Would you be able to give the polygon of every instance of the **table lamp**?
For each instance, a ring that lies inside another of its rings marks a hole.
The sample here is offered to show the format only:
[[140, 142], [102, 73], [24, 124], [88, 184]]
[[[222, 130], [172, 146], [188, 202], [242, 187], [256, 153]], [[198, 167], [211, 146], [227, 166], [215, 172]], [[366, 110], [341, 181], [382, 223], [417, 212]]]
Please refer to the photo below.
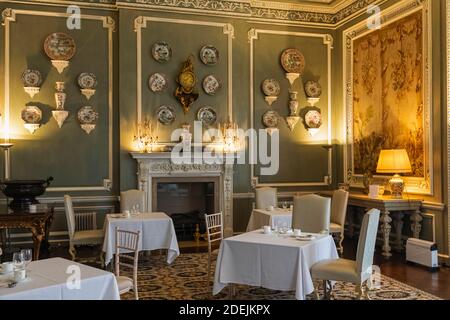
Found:
[[402, 198], [402, 194], [404, 189], [404, 182], [399, 173], [408, 173], [412, 172], [410, 161], [406, 149], [392, 149], [390, 150], [381, 150], [379, 158], [377, 168], [377, 172], [385, 174], [388, 173], [394, 173], [395, 175], [389, 181], [391, 192], [392, 198]]

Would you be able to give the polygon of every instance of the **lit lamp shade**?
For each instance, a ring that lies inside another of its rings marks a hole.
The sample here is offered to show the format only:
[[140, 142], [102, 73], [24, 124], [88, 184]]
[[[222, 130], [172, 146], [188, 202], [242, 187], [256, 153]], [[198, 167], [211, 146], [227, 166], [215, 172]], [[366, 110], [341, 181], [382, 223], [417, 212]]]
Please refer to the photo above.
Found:
[[392, 150], [381, 150], [379, 158], [377, 168], [377, 172], [387, 174], [392, 173], [396, 174], [389, 182], [391, 189], [391, 193], [393, 198], [402, 198], [402, 195], [404, 187], [404, 183], [403, 179], [399, 175], [399, 173], [410, 173], [412, 170], [409, 158], [406, 149], [394, 149]]

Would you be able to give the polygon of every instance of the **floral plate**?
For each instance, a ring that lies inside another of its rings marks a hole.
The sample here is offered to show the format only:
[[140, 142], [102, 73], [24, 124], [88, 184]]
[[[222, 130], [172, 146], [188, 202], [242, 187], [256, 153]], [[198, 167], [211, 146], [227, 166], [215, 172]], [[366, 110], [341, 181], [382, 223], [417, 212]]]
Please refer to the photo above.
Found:
[[266, 79], [262, 84], [262, 89], [265, 95], [268, 96], [279, 96], [281, 91], [281, 89], [280, 85], [278, 81], [274, 79]]
[[165, 42], [161, 41], [153, 44], [152, 49], [152, 55], [155, 60], [161, 63], [167, 62], [171, 59], [172, 55], [172, 50], [169, 44]]
[[168, 125], [174, 122], [176, 115], [173, 107], [168, 105], [162, 105], [157, 111], [157, 118], [159, 122], [165, 125]]
[[270, 110], [265, 113], [264, 112], [263, 118], [262, 120], [265, 127], [268, 128], [277, 128], [278, 126], [278, 120], [279, 116], [277, 112], [275, 111]]
[[302, 74], [304, 70], [305, 66], [305, 59], [302, 53], [297, 49], [290, 48], [292, 49], [287, 49], [282, 53], [281, 58], [281, 63], [285, 71], [289, 73], [295, 73]]
[[206, 45], [201, 48], [200, 53], [200, 58], [202, 62], [206, 65], [213, 65], [217, 64], [219, 57], [219, 53], [218, 51], [214, 46], [210, 45]]
[[39, 124], [42, 119], [42, 111], [36, 106], [27, 106], [23, 109], [21, 113], [21, 117], [24, 122], [28, 124]]
[[209, 95], [214, 95], [221, 87], [221, 83], [219, 79], [218, 79], [213, 75], [209, 75], [205, 77], [203, 81], [203, 88], [206, 94], [207, 93]]
[[97, 80], [95, 74], [91, 73], [81, 73], [78, 77], [78, 84], [81, 89], [94, 89], [97, 85]]
[[26, 69], [22, 74], [22, 79], [24, 87], [39, 87], [42, 83], [42, 78], [41, 73], [37, 70]]
[[317, 98], [321, 96], [322, 92], [322, 88], [318, 81], [307, 81], [305, 84], [305, 94], [310, 98]]
[[211, 107], [210, 106], [207, 106], [200, 108], [197, 114], [197, 119], [202, 122], [203, 125], [208, 126], [209, 126], [215, 123], [217, 119], [217, 115], [215, 110]]
[[74, 39], [70, 36], [64, 33], [53, 33], [46, 38], [44, 42], [44, 50], [48, 57], [52, 60], [62, 60], [66, 61], [71, 59], [74, 55], [76, 51], [76, 47]]
[[160, 92], [164, 91], [167, 88], [168, 84], [167, 76], [161, 73], [155, 73], [151, 75], [149, 79], [149, 88], [154, 92]]
[[322, 124], [322, 116], [320, 112], [316, 110], [312, 110], [308, 112], [307, 112], [305, 116], [305, 121], [306, 125], [310, 128], [320, 128]]
[[80, 108], [77, 115], [78, 115], [78, 121], [82, 124], [95, 124], [98, 119], [99, 114], [90, 106], [85, 106], [81, 108]]

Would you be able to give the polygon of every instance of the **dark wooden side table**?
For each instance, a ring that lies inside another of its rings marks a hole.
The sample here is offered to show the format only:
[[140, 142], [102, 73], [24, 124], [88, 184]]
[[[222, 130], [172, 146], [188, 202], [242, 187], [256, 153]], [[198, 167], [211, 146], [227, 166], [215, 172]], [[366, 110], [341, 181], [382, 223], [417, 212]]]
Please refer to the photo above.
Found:
[[33, 260], [38, 260], [40, 256], [41, 248], [44, 250], [48, 250], [49, 246], [48, 240], [50, 227], [53, 220], [54, 208], [49, 208], [48, 210], [34, 213], [27, 212], [21, 213], [0, 213], [0, 229], [11, 229], [9, 228], [28, 229], [31, 231], [34, 245], [33, 256]]

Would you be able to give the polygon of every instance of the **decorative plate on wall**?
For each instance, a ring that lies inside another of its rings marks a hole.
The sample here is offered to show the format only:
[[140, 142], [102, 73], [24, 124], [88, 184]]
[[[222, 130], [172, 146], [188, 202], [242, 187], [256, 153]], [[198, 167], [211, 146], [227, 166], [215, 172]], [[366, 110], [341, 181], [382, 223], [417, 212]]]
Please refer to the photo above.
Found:
[[270, 110], [266, 112], [265, 112], [262, 119], [263, 123], [266, 128], [277, 128], [278, 126], [278, 121], [279, 115], [276, 111]]
[[281, 63], [284, 69], [287, 73], [293, 73], [302, 74], [304, 70], [305, 66], [305, 59], [302, 53], [297, 49], [290, 48], [292, 49], [287, 49], [282, 53], [281, 58]]
[[41, 73], [37, 70], [26, 69], [22, 74], [21, 78], [23, 82], [24, 87], [39, 87], [42, 83], [42, 78]]
[[159, 122], [165, 125], [168, 125], [173, 123], [176, 117], [176, 115], [173, 107], [168, 105], [162, 105], [157, 111], [157, 118]]
[[215, 78], [217, 77], [213, 75], [209, 75], [205, 77], [203, 81], [203, 88], [206, 94], [207, 93], [209, 95], [213, 95], [217, 93], [221, 87], [221, 83], [219, 79]]
[[307, 112], [305, 116], [305, 124], [310, 128], [320, 128], [322, 124], [322, 115], [319, 111], [315, 110], [310, 110], [312, 111]]
[[169, 44], [165, 42], [161, 41], [154, 43], [152, 47], [152, 55], [155, 60], [161, 63], [167, 62], [171, 59], [172, 55], [172, 50]]
[[262, 89], [265, 95], [268, 96], [279, 96], [281, 91], [281, 89], [280, 85], [278, 81], [274, 79], [267, 79], [263, 81], [262, 85]]
[[149, 88], [154, 92], [161, 92], [165, 90], [167, 88], [168, 84], [168, 81], [167, 76], [161, 73], [153, 73], [149, 78]]
[[76, 51], [76, 47], [74, 39], [70, 36], [64, 33], [53, 33], [48, 36], [45, 40], [44, 45], [44, 50], [48, 57], [52, 60], [61, 60], [66, 61], [71, 59], [74, 55]]
[[39, 124], [42, 119], [42, 111], [36, 106], [27, 106], [23, 109], [21, 113], [21, 117], [24, 122], [28, 124]]
[[305, 84], [304, 89], [305, 87], [305, 93], [307, 97], [312, 98], [317, 98], [321, 96], [322, 92], [322, 88], [318, 81], [307, 81]]
[[204, 126], [209, 126], [215, 123], [217, 119], [217, 115], [215, 110], [211, 107], [210, 106], [206, 106], [201, 108], [200, 108], [197, 114], [197, 120], [201, 121]]
[[200, 53], [200, 58], [202, 62], [206, 65], [213, 65], [217, 64], [219, 57], [219, 53], [218, 51], [214, 46], [210, 45], [206, 45], [201, 48]]
[[81, 89], [94, 89], [97, 85], [97, 80], [95, 74], [91, 73], [81, 73], [78, 77], [78, 84]]
[[78, 112], [78, 120], [80, 123], [81, 124], [94, 124], [98, 119], [99, 114], [90, 106], [85, 106], [81, 108], [80, 108]]

